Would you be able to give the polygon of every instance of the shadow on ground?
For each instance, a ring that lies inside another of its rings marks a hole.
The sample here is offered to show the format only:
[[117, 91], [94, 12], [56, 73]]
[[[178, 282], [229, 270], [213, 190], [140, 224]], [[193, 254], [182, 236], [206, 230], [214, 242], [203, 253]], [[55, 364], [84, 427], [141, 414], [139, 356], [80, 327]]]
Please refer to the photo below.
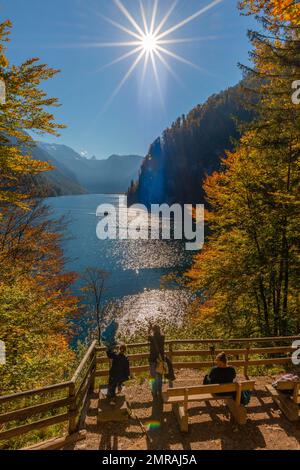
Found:
[[[240, 426], [234, 422], [226, 405], [220, 400], [209, 403], [191, 403], [189, 409], [189, 432], [185, 434], [180, 432], [178, 424], [170, 406], [152, 402], [150, 390], [146, 382], [141, 385], [135, 385], [126, 389], [126, 397], [130, 404], [131, 414], [127, 421], [115, 423], [97, 423], [99, 394], [92, 394], [87, 416], [83, 427], [87, 432], [87, 439], [84, 447], [88, 450], [230, 450], [277, 449], [300, 449], [300, 423], [291, 423], [282, 415], [265, 389], [265, 380], [261, 377], [248, 407], [248, 420], [246, 425]], [[80, 449], [84, 445], [80, 444], [74, 447]]]

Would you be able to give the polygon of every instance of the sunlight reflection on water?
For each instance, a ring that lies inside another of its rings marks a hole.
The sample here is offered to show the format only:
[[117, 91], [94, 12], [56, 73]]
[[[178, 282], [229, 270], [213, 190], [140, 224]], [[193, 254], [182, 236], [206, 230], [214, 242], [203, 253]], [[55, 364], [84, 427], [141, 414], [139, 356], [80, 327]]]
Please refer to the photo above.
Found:
[[157, 322], [162, 325], [166, 325], [170, 324], [177, 325], [181, 325], [184, 320], [186, 310], [190, 302], [191, 298], [190, 294], [181, 290], [147, 290], [143, 293], [135, 296], [129, 296], [122, 299], [118, 304], [120, 315], [114, 309], [114, 318], [118, 320], [120, 333], [129, 338], [139, 332], [144, 331], [150, 321]]
[[[120, 326], [124, 331], [134, 333], [149, 319], [177, 323], [181, 321], [190, 301], [190, 295], [182, 290], [166, 289], [160, 290], [161, 277], [174, 271], [184, 271], [189, 265], [191, 258], [191, 253], [184, 250], [184, 242], [180, 241], [150, 240], [99, 240], [96, 235], [96, 227], [99, 220], [96, 216], [96, 209], [101, 203], [118, 205], [120, 196], [116, 195], [86, 195], [82, 196], [70, 196], [47, 199], [47, 204], [52, 208], [55, 217], [66, 216], [69, 220], [67, 236], [63, 246], [66, 256], [69, 260], [67, 268], [81, 273], [88, 267], [94, 267], [106, 270], [110, 273], [105, 296], [107, 301], [117, 301], [116, 315], [119, 320]], [[150, 230], [146, 213], [143, 218], [144, 222], [143, 230]], [[129, 220], [135, 214], [129, 210]]]

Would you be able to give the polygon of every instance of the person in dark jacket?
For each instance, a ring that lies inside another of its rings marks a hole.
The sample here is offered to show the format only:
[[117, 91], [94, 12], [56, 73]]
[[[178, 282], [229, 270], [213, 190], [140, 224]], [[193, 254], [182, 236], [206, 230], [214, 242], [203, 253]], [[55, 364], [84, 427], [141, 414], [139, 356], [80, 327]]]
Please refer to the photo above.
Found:
[[[222, 384], [233, 383], [236, 378], [236, 372], [234, 368], [228, 365], [228, 358], [224, 352], [217, 355], [216, 360], [216, 366], [212, 368], [208, 375], [205, 376], [204, 381], [204, 385], [213, 384]], [[219, 393], [220, 396], [224, 395], [228, 395], [228, 393], [223, 394]], [[233, 395], [235, 396], [235, 392]]]
[[158, 359], [165, 361], [165, 348], [164, 350], [165, 342], [165, 336], [161, 334], [160, 327], [157, 325], [149, 324], [149, 335], [148, 339], [150, 344], [150, 348], [149, 361], [150, 367], [151, 383], [152, 395], [154, 400], [162, 400], [162, 384], [163, 378], [162, 374], [158, 373], [156, 369], [157, 369]]
[[129, 361], [126, 355], [126, 345], [121, 345], [119, 348], [119, 353], [116, 353], [110, 350], [107, 350], [107, 356], [111, 361], [111, 365], [109, 373], [109, 380], [107, 397], [112, 405], [116, 404], [115, 400], [116, 394], [116, 389], [120, 393], [122, 389], [122, 386], [125, 381], [129, 380], [130, 376], [130, 372]]

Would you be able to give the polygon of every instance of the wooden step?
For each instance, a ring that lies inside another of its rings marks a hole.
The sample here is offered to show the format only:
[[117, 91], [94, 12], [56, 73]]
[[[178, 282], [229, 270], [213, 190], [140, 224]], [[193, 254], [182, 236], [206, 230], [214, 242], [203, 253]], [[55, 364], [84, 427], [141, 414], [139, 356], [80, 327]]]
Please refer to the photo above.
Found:
[[125, 421], [129, 419], [130, 414], [125, 397], [126, 396], [120, 395], [115, 398], [116, 405], [110, 405], [110, 400], [106, 399], [108, 398], [103, 399], [103, 398], [99, 400], [98, 415], [98, 423], [109, 422], [116, 422]]
[[290, 421], [294, 422], [299, 420], [299, 407], [297, 403], [293, 402], [292, 397], [285, 395], [281, 392], [277, 390], [271, 385], [266, 385], [266, 388], [272, 397], [274, 401], [278, 406], [284, 414]]

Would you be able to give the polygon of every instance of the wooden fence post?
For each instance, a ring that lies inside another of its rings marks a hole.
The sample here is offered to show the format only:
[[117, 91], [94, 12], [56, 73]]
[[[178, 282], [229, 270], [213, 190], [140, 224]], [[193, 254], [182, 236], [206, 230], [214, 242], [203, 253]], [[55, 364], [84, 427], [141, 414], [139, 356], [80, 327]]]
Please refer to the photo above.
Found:
[[93, 366], [91, 371], [90, 386], [89, 392], [93, 393], [95, 389], [96, 374], [97, 364], [97, 351], [95, 346], [93, 353], [92, 362], [93, 362]]
[[[169, 353], [168, 355], [171, 362], [172, 364], [173, 362], [173, 344], [171, 341], [169, 344]], [[169, 388], [173, 388], [173, 380], [169, 380]]]
[[236, 399], [235, 402], [236, 400], [236, 405], [239, 406], [241, 405], [241, 401], [242, 387], [240, 383], [238, 381], [236, 385], [237, 385]]
[[189, 390], [186, 388], [184, 391], [184, 414], [187, 415], [188, 413], [188, 398]]
[[298, 406], [298, 396], [300, 388], [300, 384], [298, 383], [294, 386], [293, 398], [294, 404], [295, 402]]
[[250, 347], [250, 343], [249, 345], [248, 343], [247, 348], [245, 355], [244, 373], [244, 375], [248, 380], [248, 365], [249, 361]]
[[69, 397], [71, 400], [71, 402], [69, 406], [69, 414], [70, 412], [69, 423], [68, 432], [70, 435], [76, 432], [77, 428], [77, 415], [76, 390], [76, 386], [75, 382], [71, 381], [69, 388]]

